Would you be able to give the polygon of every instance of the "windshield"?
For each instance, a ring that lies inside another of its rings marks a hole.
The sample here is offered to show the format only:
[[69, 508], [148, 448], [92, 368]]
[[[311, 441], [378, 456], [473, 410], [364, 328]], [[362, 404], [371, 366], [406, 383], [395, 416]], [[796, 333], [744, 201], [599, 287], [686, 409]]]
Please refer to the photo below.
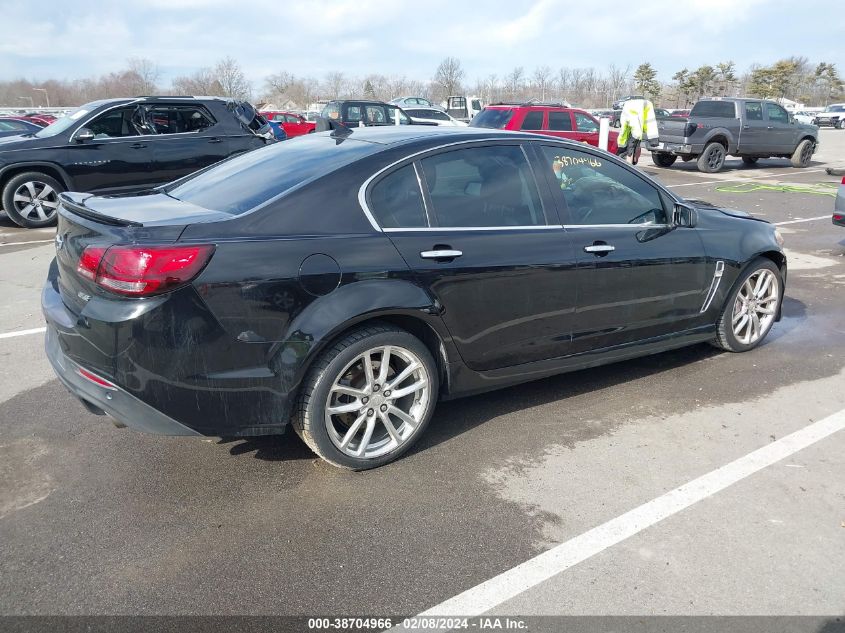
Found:
[[495, 129], [503, 129], [511, 118], [513, 113], [513, 109], [484, 109], [474, 117], [470, 123], [471, 127], [481, 127]]
[[89, 113], [91, 109], [84, 106], [56, 120], [46, 127], [35, 133], [35, 137], [44, 138], [52, 137], [65, 131], [80, 119]]
[[839, 104], [835, 105], [832, 105], [827, 108], [827, 112], [845, 112], [845, 104]]
[[325, 175], [361, 157], [379, 150], [379, 145], [348, 140], [341, 143], [329, 135], [309, 135], [294, 142], [277, 143], [236, 156], [185, 180], [181, 180], [162, 189], [171, 197], [208, 209], [236, 215], [255, 208], [297, 186], [317, 177]]

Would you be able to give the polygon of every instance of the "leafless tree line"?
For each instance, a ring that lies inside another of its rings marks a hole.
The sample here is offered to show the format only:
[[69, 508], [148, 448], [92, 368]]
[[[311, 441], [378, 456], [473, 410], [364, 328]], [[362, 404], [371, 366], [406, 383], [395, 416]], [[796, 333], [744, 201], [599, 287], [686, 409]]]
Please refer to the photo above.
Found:
[[[169, 88], [162, 86], [160, 68], [149, 59], [129, 59], [126, 69], [99, 77], [74, 80], [51, 80], [35, 82], [24, 79], [0, 82], [0, 106], [22, 107], [47, 105], [48, 97], [52, 106], [72, 106], [103, 98], [152, 94], [199, 95], [223, 96], [285, 104], [303, 109], [315, 101], [342, 98], [368, 98], [386, 100], [398, 96], [417, 95], [439, 103], [449, 94], [472, 94], [489, 103], [500, 101], [566, 101], [587, 108], [608, 108], [613, 100], [642, 88], [642, 77], [655, 77], [650, 64], [644, 63], [634, 73], [631, 66], [611, 65], [604, 69], [539, 66], [531, 70], [519, 65], [502, 74], [492, 74], [470, 81], [460, 59], [447, 56], [437, 67], [430, 81], [422, 81], [398, 75], [371, 74], [355, 76], [338, 71], [327, 72], [323, 76], [297, 75], [284, 71], [266, 77], [257, 91], [236, 60], [226, 57], [210, 67], [199, 69], [192, 74], [174, 78]], [[761, 68], [750, 68], [744, 75], [734, 76], [732, 62], [676, 72], [670, 82], [655, 82], [651, 91], [656, 102], [667, 107], [683, 107], [703, 94], [749, 94], [759, 83]], [[811, 65], [806, 58], [789, 58], [789, 78], [782, 83], [781, 95], [813, 105], [822, 105], [841, 92], [842, 85], [832, 64]], [[819, 75], [818, 67], [826, 67], [825, 74]], [[786, 67], [780, 61], [771, 68]]]

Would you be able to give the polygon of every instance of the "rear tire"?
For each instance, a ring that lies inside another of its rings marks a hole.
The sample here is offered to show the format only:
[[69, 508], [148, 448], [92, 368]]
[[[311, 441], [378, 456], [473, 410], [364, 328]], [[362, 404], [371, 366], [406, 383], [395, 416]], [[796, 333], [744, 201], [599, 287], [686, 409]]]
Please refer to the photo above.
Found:
[[770, 259], [759, 257], [748, 265], [736, 282], [724, 305], [716, 324], [717, 330], [715, 345], [727, 351], [736, 352], [748, 351], [759, 345], [766, 337], [780, 312], [784, 287], [783, 277], [778, 267]]
[[753, 157], [744, 156], [742, 159], [743, 163], [748, 166], [752, 166], [756, 165], [758, 161], [758, 157]]
[[706, 145], [702, 154], [698, 157], [697, 164], [698, 170], [704, 173], [715, 173], [721, 170], [724, 165], [726, 155], [726, 151], [724, 146], [717, 142], [713, 142]]
[[677, 160], [677, 156], [675, 155], [659, 152], [652, 152], [652, 160], [654, 164], [660, 167], [667, 168], [671, 167]]
[[808, 139], [803, 139], [798, 145], [792, 155], [790, 160], [793, 167], [800, 168], [804, 168], [808, 166], [812, 158], [813, 152], [813, 143]]
[[16, 224], [25, 228], [37, 228], [54, 225], [57, 219], [58, 205], [58, 195], [65, 190], [64, 186], [54, 178], [40, 172], [25, 172], [12, 177], [7, 183], [3, 190], [2, 197], [3, 208], [9, 218]]
[[426, 346], [410, 333], [388, 324], [379, 324], [352, 330], [321, 355], [305, 380], [293, 418], [293, 427], [306, 444], [320, 457], [334, 466], [355, 470], [364, 470], [384, 465], [396, 459], [408, 450], [423, 433], [433, 414], [438, 394], [438, 374], [436, 364]]

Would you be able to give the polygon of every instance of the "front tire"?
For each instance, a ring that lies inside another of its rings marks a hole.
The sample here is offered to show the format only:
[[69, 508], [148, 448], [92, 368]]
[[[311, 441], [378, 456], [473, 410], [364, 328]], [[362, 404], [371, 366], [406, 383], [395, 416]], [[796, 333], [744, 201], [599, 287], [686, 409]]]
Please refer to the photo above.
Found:
[[667, 168], [671, 167], [677, 160], [677, 156], [671, 154], [659, 152], [652, 152], [652, 160], [654, 164], [660, 167]]
[[704, 173], [715, 173], [721, 170], [724, 165], [726, 154], [726, 150], [724, 146], [716, 142], [707, 144], [702, 153], [698, 158], [697, 163], [698, 170]]
[[351, 331], [323, 353], [305, 380], [293, 421], [294, 428], [303, 440], [318, 456], [335, 466], [356, 470], [375, 468], [395, 460], [409, 449], [424, 431], [433, 414], [438, 394], [438, 376], [436, 364], [426, 346], [418, 339], [402, 329], [386, 324], [379, 324]]
[[741, 275], [728, 297], [717, 322], [717, 333], [715, 345], [730, 352], [742, 352], [751, 350], [762, 342], [770, 330], [778, 316], [783, 298], [784, 283], [781, 271], [771, 260], [761, 257], [754, 260]]
[[7, 183], [3, 190], [2, 198], [3, 208], [9, 218], [16, 224], [25, 228], [38, 228], [56, 224], [59, 203], [58, 195], [65, 190], [64, 186], [54, 178], [43, 173], [37, 172], [25, 172], [12, 177]]
[[793, 167], [800, 168], [804, 168], [808, 166], [812, 158], [813, 152], [813, 142], [808, 139], [804, 139], [797, 146], [791, 157], [791, 163]]

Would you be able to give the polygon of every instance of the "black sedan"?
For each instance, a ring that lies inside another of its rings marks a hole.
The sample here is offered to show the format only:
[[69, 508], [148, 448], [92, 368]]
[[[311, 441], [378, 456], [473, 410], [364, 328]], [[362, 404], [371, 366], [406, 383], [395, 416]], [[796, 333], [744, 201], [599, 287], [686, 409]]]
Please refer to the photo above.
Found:
[[317, 454], [335, 465], [361, 470], [384, 464], [403, 454], [424, 431], [439, 399], [470, 395], [559, 373], [707, 341], [736, 353], [757, 347], [780, 316], [787, 262], [774, 226], [741, 213], [683, 200], [607, 152], [550, 137], [470, 128], [386, 127], [320, 133], [256, 150], [145, 194], [99, 197], [88, 194], [62, 194], [55, 256], [43, 294], [47, 353], [60, 379], [92, 412], [106, 413], [129, 426], [154, 433], [221, 436], [280, 434], [288, 423]]

